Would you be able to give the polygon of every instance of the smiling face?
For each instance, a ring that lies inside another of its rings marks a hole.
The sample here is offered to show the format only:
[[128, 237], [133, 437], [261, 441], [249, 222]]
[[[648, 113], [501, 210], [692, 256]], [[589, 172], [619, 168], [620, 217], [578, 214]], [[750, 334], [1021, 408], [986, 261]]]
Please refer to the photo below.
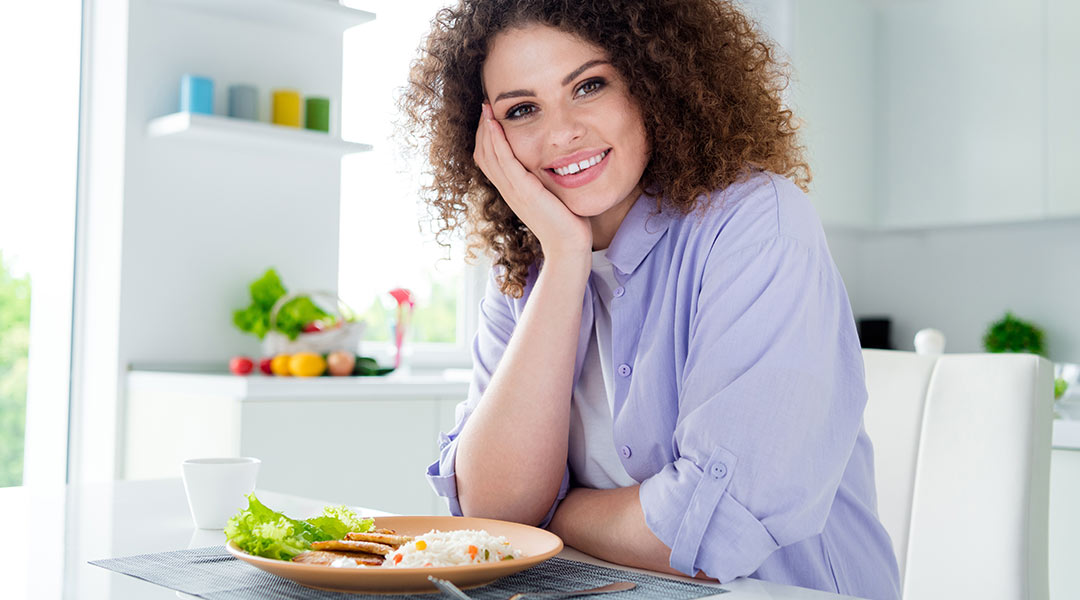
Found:
[[547, 26], [532, 25], [503, 31], [492, 39], [482, 73], [486, 96], [516, 158], [576, 215], [593, 218], [595, 232], [598, 222], [606, 222], [611, 236], [640, 192], [639, 183], [650, 155], [643, 119], [624, 82], [601, 49], [573, 35]]

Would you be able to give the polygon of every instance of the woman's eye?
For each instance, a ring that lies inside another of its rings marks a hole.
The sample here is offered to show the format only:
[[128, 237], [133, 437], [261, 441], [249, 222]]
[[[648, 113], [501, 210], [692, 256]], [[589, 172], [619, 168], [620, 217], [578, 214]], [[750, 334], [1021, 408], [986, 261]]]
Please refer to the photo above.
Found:
[[512, 107], [506, 114], [506, 119], [518, 119], [530, 115], [536, 110], [534, 106], [526, 104], [523, 104]]
[[586, 81], [579, 86], [575, 94], [579, 96], [588, 95], [597, 91], [603, 87], [605, 83], [603, 79], [599, 78], [595, 78]]

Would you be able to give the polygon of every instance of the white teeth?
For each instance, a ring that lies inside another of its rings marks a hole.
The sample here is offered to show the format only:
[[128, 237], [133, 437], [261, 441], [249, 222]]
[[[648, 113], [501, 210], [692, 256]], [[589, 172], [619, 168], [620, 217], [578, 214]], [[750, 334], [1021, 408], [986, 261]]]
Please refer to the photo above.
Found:
[[563, 175], [577, 173], [597, 164], [605, 157], [609, 150], [606, 150], [591, 158], [583, 160], [577, 163], [573, 163], [564, 167], [553, 169], [556, 174]]

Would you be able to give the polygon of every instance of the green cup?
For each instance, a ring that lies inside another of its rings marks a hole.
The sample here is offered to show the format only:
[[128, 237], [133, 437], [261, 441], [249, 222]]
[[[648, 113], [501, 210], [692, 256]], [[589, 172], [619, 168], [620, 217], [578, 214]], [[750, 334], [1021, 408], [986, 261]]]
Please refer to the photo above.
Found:
[[329, 133], [330, 109], [330, 102], [328, 98], [322, 97], [307, 97], [305, 101], [305, 128], [311, 130], [325, 132]]

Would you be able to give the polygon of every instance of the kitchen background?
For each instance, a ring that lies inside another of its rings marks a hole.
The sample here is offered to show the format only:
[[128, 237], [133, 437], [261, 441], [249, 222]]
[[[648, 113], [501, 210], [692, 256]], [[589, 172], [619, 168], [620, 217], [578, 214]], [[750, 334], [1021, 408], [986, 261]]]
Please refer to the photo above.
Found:
[[[401, 158], [393, 129], [393, 94], [439, 1], [335, 3], [327, 0], [140, 0], [82, 3], [69, 0], [54, 7], [10, 6], [0, 9], [2, 55], [40, 57], [38, 62], [4, 60], [0, 82], [35, 82], [34, 93], [0, 93], [0, 113], [50, 117], [6, 120], [0, 146], [0, 471], [6, 485], [63, 479], [98, 480], [176, 476], [179, 459], [201, 454], [244, 453], [263, 458], [262, 487], [416, 513], [444, 511], [420, 476], [467, 385], [464, 368], [484, 266], [463, 267], [460, 247], [445, 251], [417, 226], [417, 165]], [[932, 326], [945, 332], [948, 352], [978, 352], [986, 326], [1009, 310], [1045, 329], [1047, 356], [1057, 362], [1080, 362], [1080, 276], [1080, 195], [1068, 175], [1080, 158], [1080, 128], [1072, 110], [1080, 91], [1080, 5], [1070, 0], [747, 0], [746, 5], [789, 56], [795, 69], [788, 101], [802, 119], [815, 177], [812, 194], [858, 317], [891, 317], [893, 345], [908, 350], [915, 331]], [[218, 375], [233, 354], [259, 355], [259, 341], [232, 327], [231, 312], [249, 302], [247, 285], [273, 265], [291, 291], [332, 290], [371, 321], [364, 353], [389, 358], [388, 289], [408, 286], [419, 298], [408, 374], [384, 380], [302, 382]], [[217, 112], [224, 113], [226, 86], [243, 82], [258, 86], [263, 120], [268, 119], [270, 88], [291, 87], [331, 98], [331, 133], [320, 140], [260, 130], [237, 133], [218, 121], [176, 120], [179, 80], [187, 72], [215, 79]], [[1058, 506], [1080, 502], [1080, 453], [1062, 447], [1054, 453], [1054, 493]], [[361, 459], [347, 443], [362, 430], [370, 443], [402, 449], [395, 459]], [[280, 441], [297, 438], [321, 445], [331, 464], [306, 465]], [[1052, 526], [1062, 549], [1080, 534], [1080, 521], [1052, 505]], [[1050, 556], [1054, 590], [1076, 589], [1064, 549]], [[84, 18], [94, 33], [78, 42]]]

